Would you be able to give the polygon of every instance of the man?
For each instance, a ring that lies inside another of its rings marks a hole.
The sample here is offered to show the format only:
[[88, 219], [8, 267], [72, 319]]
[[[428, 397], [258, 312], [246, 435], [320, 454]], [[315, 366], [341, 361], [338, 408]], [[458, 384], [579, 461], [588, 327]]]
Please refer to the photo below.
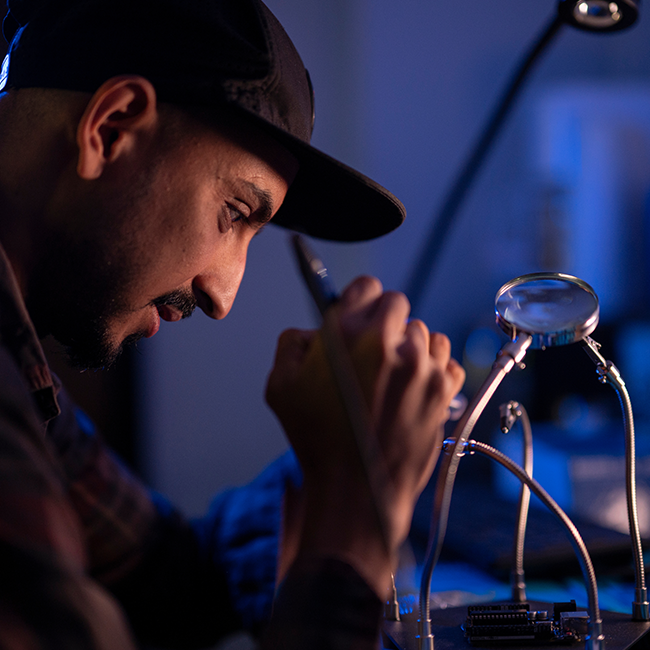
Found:
[[[193, 528], [155, 498], [112, 457], [51, 378], [36, 336], [51, 333], [66, 346], [73, 362], [83, 367], [109, 366], [126, 343], [156, 333], [161, 319], [173, 321], [190, 315], [196, 305], [215, 319], [226, 317], [239, 286], [250, 240], [268, 220], [318, 236], [347, 241], [378, 236], [397, 226], [404, 216], [400, 202], [374, 183], [308, 146], [314, 112], [308, 77], [285, 32], [259, 0], [38, 0], [10, 0], [4, 34], [12, 41], [0, 98], [0, 511], [0, 646], [4, 648], [130, 648], [137, 641], [168, 647], [203, 647], [242, 625], [243, 616], [229, 585], [236, 566], [220, 532], [229, 523], [217, 512]], [[382, 600], [400, 547], [408, 531], [414, 502], [431, 474], [450, 400], [462, 385], [463, 371], [450, 357], [448, 339], [409, 319], [406, 298], [385, 292], [374, 278], [355, 280], [329, 312], [323, 333], [291, 331], [282, 334], [266, 394], [299, 458], [304, 477], [299, 509], [288, 509], [280, 561], [283, 579], [262, 644], [267, 648], [374, 647]], [[352, 409], [343, 406], [330, 367], [332, 346], [359, 396]], [[360, 415], [365, 421], [361, 429], [349, 423]]]

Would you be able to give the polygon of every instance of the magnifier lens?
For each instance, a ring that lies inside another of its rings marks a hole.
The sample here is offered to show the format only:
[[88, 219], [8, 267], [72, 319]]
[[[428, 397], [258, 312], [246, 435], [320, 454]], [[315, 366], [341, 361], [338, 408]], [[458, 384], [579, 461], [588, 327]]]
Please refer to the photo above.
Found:
[[495, 306], [499, 325], [511, 336], [523, 331], [534, 336], [533, 347], [542, 347], [566, 344], [583, 338], [592, 332], [597, 325], [599, 312], [598, 299], [590, 286], [576, 278], [562, 274], [532, 274], [514, 280], [503, 286], [497, 295]]

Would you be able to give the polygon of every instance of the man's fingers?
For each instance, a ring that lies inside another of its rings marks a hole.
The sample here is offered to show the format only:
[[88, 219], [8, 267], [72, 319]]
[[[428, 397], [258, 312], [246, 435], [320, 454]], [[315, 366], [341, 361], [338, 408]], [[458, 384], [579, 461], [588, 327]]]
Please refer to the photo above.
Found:
[[314, 330], [309, 330], [289, 329], [282, 332], [278, 340], [277, 355], [281, 355], [290, 354], [290, 355], [304, 353], [313, 339], [316, 333]]
[[424, 358], [429, 355], [430, 335], [428, 328], [420, 319], [414, 319], [406, 324], [404, 328], [403, 339], [403, 343], [397, 348], [400, 355], [404, 358], [408, 358], [409, 355], [414, 355], [413, 361]]
[[451, 356], [451, 344], [449, 339], [446, 335], [433, 331], [430, 335], [430, 342], [429, 344], [431, 357], [438, 363], [440, 367], [445, 369], [445, 373], [449, 377], [453, 391], [452, 397], [456, 395], [460, 390], [465, 380], [465, 372], [461, 365]]
[[430, 335], [429, 350], [430, 355], [442, 366], [445, 367], [448, 363], [451, 356], [451, 344], [449, 338], [444, 334], [437, 332], [432, 332]]
[[465, 380], [465, 372], [461, 365], [451, 356], [451, 343], [447, 336], [438, 332], [431, 332], [429, 338], [429, 355], [436, 369], [431, 376], [429, 391], [431, 398], [442, 398], [448, 407], [453, 398], [460, 392]]
[[461, 365], [453, 358], [449, 358], [443, 371], [432, 374], [429, 386], [429, 395], [432, 400], [443, 398], [442, 399], [446, 407], [450, 407], [452, 401], [459, 393], [465, 381], [465, 372]]
[[379, 330], [400, 338], [404, 336], [410, 312], [410, 303], [404, 294], [390, 291], [383, 294], [368, 310], [368, 316], [371, 325], [373, 325]]
[[290, 329], [283, 332], [279, 338], [275, 356], [274, 373], [279, 372], [283, 376], [293, 376], [298, 372], [311, 343], [316, 335], [316, 331], [306, 330]]
[[[392, 347], [399, 344], [403, 336], [410, 308], [410, 304], [404, 295], [396, 292], [383, 292], [381, 285], [375, 278], [363, 277], [354, 281], [346, 290], [338, 306], [342, 331], [348, 340], [360, 334], [374, 334], [375, 341], [382, 340], [385, 347]], [[372, 339], [365, 337], [367, 342]]]
[[361, 276], [353, 281], [342, 293], [339, 303], [344, 311], [360, 312], [366, 308], [374, 301], [382, 295], [383, 288], [381, 282], [376, 278], [368, 276]]
[[451, 376], [454, 387], [454, 395], [458, 394], [464, 384], [466, 375], [465, 371], [462, 367], [454, 358], [450, 358], [447, 365], [447, 373]]

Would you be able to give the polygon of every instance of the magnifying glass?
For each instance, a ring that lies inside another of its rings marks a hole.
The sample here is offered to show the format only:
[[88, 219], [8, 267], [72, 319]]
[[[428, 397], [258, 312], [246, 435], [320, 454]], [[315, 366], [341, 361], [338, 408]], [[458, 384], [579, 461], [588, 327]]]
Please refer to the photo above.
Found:
[[529, 347], [536, 349], [569, 344], [583, 339], [591, 334], [597, 326], [599, 318], [599, 303], [598, 298], [591, 286], [579, 278], [564, 273], [534, 273], [518, 277], [503, 285], [496, 295], [495, 306], [497, 324], [513, 341], [522, 334], [527, 334], [533, 337]]

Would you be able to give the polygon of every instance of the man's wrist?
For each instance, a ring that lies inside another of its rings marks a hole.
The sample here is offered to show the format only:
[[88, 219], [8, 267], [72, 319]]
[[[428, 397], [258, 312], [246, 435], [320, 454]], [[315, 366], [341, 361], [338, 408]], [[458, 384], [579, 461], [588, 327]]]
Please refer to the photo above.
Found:
[[394, 568], [398, 549], [393, 531], [385, 529], [380, 520], [380, 514], [366, 487], [348, 491], [344, 489], [338, 494], [339, 498], [332, 498], [332, 493], [320, 492], [307, 496], [305, 512], [305, 519], [300, 548], [299, 557], [325, 557], [336, 558], [351, 565], [371, 587], [382, 600], [390, 585], [390, 575]]

